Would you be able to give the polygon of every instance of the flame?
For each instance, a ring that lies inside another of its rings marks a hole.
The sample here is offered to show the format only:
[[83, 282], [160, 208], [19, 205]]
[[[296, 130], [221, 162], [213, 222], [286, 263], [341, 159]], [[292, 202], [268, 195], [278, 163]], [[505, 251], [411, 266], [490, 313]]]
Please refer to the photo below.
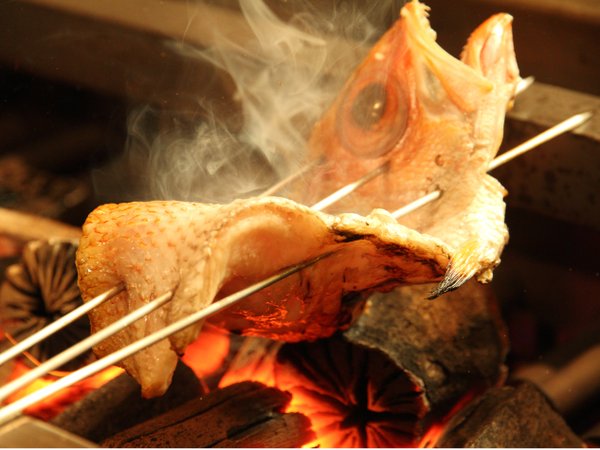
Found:
[[219, 383], [220, 388], [244, 381], [254, 381], [259, 382], [269, 387], [276, 387], [273, 371], [273, 369], [265, 365], [255, 366], [247, 366], [243, 368], [226, 372]]
[[229, 332], [206, 324], [196, 340], [186, 348], [182, 361], [193, 370], [195, 374], [200, 380], [214, 373], [222, 367], [229, 352], [230, 346]]
[[[123, 369], [114, 366], [108, 368], [97, 374], [60, 391], [40, 402], [26, 409], [25, 413], [44, 420], [50, 420], [69, 406], [82, 398], [88, 393], [100, 387], [123, 372]], [[30, 394], [51, 384], [60, 377], [49, 375], [36, 380], [8, 397], [4, 403], [11, 403]], [[31, 369], [24, 363], [20, 361], [16, 361], [8, 381], [11, 381], [23, 375]]]

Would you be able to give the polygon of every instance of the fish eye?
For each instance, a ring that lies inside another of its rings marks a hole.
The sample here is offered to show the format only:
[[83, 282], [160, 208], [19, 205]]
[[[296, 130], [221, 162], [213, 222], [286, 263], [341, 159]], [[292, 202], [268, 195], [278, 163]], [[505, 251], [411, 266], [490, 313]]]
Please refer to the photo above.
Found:
[[385, 86], [381, 83], [371, 83], [364, 87], [357, 95], [351, 107], [351, 115], [356, 125], [366, 130], [377, 124], [381, 119], [385, 112], [387, 96]]
[[392, 150], [404, 135], [407, 127], [409, 102], [398, 82], [390, 78], [382, 79], [376, 74], [368, 73], [350, 84], [343, 95], [336, 119], [336, 129], [340, 142], [345, 149], [357, 156], [364, 158], [374, 158], [382, 156]]

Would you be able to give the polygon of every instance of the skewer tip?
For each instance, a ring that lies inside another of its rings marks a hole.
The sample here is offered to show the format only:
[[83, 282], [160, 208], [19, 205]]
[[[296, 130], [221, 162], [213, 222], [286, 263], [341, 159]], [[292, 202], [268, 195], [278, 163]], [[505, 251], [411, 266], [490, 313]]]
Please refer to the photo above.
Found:
[[572, 118], [574, 122], [573, 129], [587, 122], [593, 117], [595, 112], [593, 111], [586, 111], [572, 116]]
[[535, 81], [535, 77], [533, 76], [528, 76], [528, 77], [521, 79], [517, 85], [515, 95], [519, 95], [520, 94], [529, 88]]

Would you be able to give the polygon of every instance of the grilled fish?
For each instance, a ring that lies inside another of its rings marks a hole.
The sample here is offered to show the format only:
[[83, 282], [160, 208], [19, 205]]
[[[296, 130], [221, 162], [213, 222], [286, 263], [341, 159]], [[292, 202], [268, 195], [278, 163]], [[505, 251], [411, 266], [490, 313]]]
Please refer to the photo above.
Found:
[[[288, 267], [332, 251], [332, 255], [252, 296], [216, 321], [222, 325], [245, 334], [269, 337], [287, 341], [309, 340], [327, 336], [348, 325], [360, 310], [364, 296], [373, 291], [387, 291], [398, 285], [432, 282], [441, 279], [450, 261], [449, 249], [438, 239], [426, 236], [395, 223], [393, 219], [381, 212], [366, 217], [350, 214], [335, 216], [317, 212], [290, 200], [266, 197], [256, 199], [238, 200], [226, 205], [214, 205], [169, 201], [141, 202], [103, 205], [92, 212], [86, 220], [76, 259], [79, 286], [85, 302], [118, 283], [125, 284], [125, 291], [89, 313], [93, 333], [150, 300], [170, 290], [175, 294], [170, 302], [94, 348], [97, 356], [104, 356], [208, 305], [214, 301]], [[122, 366], [141, 383], [143, 396], [161, 395], [169, 385], [178, 355], [196, 338], [201, 327], [199, 323], [125, 360]]]
[[436, 42], [436, 36], [428, 21], [428, 7], [414, 0], [402, 8], [400, 18], [376, 44], [351, 76], [330, 108], [313, 130], [310, 140], [311, 159], [323, 162], [311, 176], [309, 188], [304, 187], [293, 198], [309, 203], [317, 200], [385, 163], [390, 164], [387, 173], [370, 182], [346, 200], [338, 203], [336, 211], [352, 211], [363, 214], [376, 207], [394, 210], [436, 190], [442, 190], [441, 199], [401, 219], [402, 224], [440, 238], [456, 251], [449, 270], [435, 295], [457, 287], [476, 274], [480, 280], [489, 280], [508, 236], [504, 220], [504, 188], [486, 172], [501, 143], [505, 113], [513, 98], [519, 78], [512, 38], [512, 18], [507, 14], [495, 14], [472, 33], [459, 60], [446, 53]]

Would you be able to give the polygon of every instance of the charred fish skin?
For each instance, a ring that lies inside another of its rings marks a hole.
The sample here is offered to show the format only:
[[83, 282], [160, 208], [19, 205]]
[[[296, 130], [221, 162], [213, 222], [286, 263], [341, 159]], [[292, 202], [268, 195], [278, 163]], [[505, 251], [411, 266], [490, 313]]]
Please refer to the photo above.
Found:
[[[450, 250], [443, 242], [394, 223], [381, 212], [367, 217], [350, 214], [334, 216], [315, 211], [287, 199], [265, 197], [237, 201], [224, 205], [161, 201], [103, 205], [92, 212], [86, 221], [76, 258], [79, 286], [85, 302], [110, 287], [122, 283], [126, 290], [92, 311], [89, 316], [93, 332], [103, 328], [137, 307], [170, 290], [174, 293], [170, 302], [94, 348], [97, 356], [104, 356], [200, 309], [218, 299], [294, 265], [328, 252], [334, 252], [331, 256], [247, 298], [240, 304], [214, 318], [215, 323], [244, 333], [289, 341], [310, 340], [328, 336], [349, 325], [360, 309], [358, 297], [376, 290], [385, 291], [399, 285], [430, 282], [442, 279], [450, 260]], [[179, 354], [195, 339], [202, 325], [198, 323], [125, 360], [122, 366], [141, 384], [143, 396], [149, 397], [162, 394], [168, 387]]]
[[376, 207], [393, 210], [436, 190], [442, 191], [442, 198], [401, 219], [402, 224], [444, 240], [457, 253], [451, 272], [436, 291], [438, 295], [455, 288], [472, 276], [488, 281], [508, 238], [504, 220], [504, 188], [486, 173], [501, 143], [505, 113], [511, 102], [520, 79], [512, 39], [512, 17], [507, 14], [495, 14], [472, 33], [459, 60], [446, 53], [436, 42], [436, 36], [428, 22], [428, 7], [414, 0], [405, 5], [398, 20], [381, 38], [351, 76], [330, 108], [316, 125], [309, 141], [313, 159], [323, 161], [308, 194], [298, 193], [300, 201], [312, 201], [388, 162], [390, 170], [357, 191], [348, 200], [339, 202], [337, 211], [355, 211], [363, 214]]

